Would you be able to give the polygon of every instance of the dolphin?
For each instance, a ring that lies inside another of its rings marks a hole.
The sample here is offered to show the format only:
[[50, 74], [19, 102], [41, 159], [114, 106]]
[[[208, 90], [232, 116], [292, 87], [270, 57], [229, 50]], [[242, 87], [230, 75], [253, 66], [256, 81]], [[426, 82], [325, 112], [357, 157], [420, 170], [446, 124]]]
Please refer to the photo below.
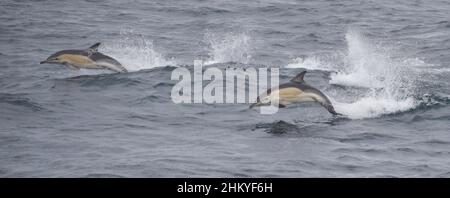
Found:
[[283, 108], [287, 105], [292, 103], [305, 102], [317, 102], [325, 108], [333, 115], [342, 115], [337, 113], [329, 99], [322, 92], [315, 88], [305, 83], [303, 78], [307, 71], [303, 71], [287, 83], [279, 85], [279, 87], [275, 89], [270, 89], [264, 94], [258, 97], [256, 103], [254, 103], [249, 107], [252, 108], [258, 106], [270, 105], [274, 100], [278, 99], [279, 107]]
[[118, 61], [97, 51], [101, 43], [97, 43], [86, 49], [82, 50], [64, 50], [56, 52], [45, 60], [39, 63], [44, 65], [45, 63], [52, 64], [60, 64], [65, 65], [72, 69], [77, 70], [82, 68], [89, 69], [106, 69], [111, 70], [117, 72], [127, 72], [127, 69], [121, 65]]

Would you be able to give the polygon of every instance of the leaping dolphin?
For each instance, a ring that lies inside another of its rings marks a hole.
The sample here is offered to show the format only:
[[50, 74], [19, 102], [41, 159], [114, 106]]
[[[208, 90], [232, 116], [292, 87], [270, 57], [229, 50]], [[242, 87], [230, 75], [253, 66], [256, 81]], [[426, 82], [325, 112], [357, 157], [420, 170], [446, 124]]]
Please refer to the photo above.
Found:
[[272, 104], [272, 101], [278, 99], [279, 107], [283, 108], [287, 105], [292, 103], [305, 102], [317, 102], [327, 109], [331, 114], [336, 115], [342, 115], [335, 111], [333, 106], [329, 99], [322, 92], [315, 88], [305, 83], [303, 78], [307, 71], [303, 71], [287, 83], [279, 85], [278, 89], [269, 89], [266, 93], [262, 95], [257, 98], [257, 102], [251, 105], [250, 108], [257, 106], [263, 106]]
[[118, 72], [127, 72], [127, 69], [121, 65], [118, 61], [108, 56], [98, 52], [98, 48], [101, 43], [97, 43], [86, 49], [82, 50], [64, 50], [57, 52], [49, 57], [45, 60], [39, 63], [42, 64], [46, 63], [53, 64], [62, 64], [68, 66], [69, 68], [77, 70], [82, 68], [89, 69], [106, 69]]

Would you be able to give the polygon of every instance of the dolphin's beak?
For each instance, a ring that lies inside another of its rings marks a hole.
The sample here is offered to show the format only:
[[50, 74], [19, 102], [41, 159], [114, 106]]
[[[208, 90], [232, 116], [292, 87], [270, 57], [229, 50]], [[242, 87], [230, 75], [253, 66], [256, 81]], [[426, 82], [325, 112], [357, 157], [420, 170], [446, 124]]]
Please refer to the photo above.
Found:
[[41, 60], [40, 64], [48, 64], [57, 63], [53, 60], [51, 59], [47, 59], [42, 61]]
[[61, 63], [56, 60], [52, 60], [46, 59], [48, 60], [41, 61], [40, 64], [56, 64]]

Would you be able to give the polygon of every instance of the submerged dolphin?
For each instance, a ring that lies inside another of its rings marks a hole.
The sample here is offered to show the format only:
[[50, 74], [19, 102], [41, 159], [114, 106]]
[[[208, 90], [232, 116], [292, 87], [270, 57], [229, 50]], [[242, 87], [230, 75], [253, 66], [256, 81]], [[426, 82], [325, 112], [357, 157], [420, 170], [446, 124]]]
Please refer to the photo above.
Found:
[[283, 108], [287, 105], [292, 103], [303, 102], [317, 102], [327, 109], [331, 114], [336, 115], [341, 115], [335, 111], [333, 106], [329, 99], [319, 90], [305, 83], [303, 79], [306, 72], [307, 71], [303, 71], [295, 77], [289, 82], [284, 84], [279, 85], [278, 89], [271, 89], [267, 90], [266, 94], [261, 95], [257, 98], [257, 102], [251, 105], [250, 108], [258, 106], [270, 105], [272, 101], [278, 99], [279, 107]]
[[108, 56], [98, 52], [98, 48], [101, 43], [97, 43], [86, 49], [82, 50], [64, 50], [57, 52], [49, 57], [45, 60], [39, 63], [42, 64], [46, 63], [53, 64], [62, 64], [68, 66], [69, 68], [77, 70], [82, 68], [89, 69], [106, 69], [118, 72], [127, 72], [126, 68], [125, 68], [116, 60]]

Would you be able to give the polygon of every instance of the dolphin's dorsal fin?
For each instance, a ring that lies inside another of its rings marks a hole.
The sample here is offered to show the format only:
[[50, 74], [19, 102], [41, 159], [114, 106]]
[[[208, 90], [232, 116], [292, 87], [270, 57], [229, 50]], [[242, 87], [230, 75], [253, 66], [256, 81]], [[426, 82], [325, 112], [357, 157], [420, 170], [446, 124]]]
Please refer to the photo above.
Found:
[[98, 51], [98, 47], [99, 47], [101, 43], [99, 42], [89, 47], [87, 50], [91, 52], [97, 52]]
[[292, 79], [290, 80], [293, 82], [299, 83], [303, 83], [304, 81], [304, 75], [305, 75], [307, 71], [306, 70], [302, 72], [296, 76]]

